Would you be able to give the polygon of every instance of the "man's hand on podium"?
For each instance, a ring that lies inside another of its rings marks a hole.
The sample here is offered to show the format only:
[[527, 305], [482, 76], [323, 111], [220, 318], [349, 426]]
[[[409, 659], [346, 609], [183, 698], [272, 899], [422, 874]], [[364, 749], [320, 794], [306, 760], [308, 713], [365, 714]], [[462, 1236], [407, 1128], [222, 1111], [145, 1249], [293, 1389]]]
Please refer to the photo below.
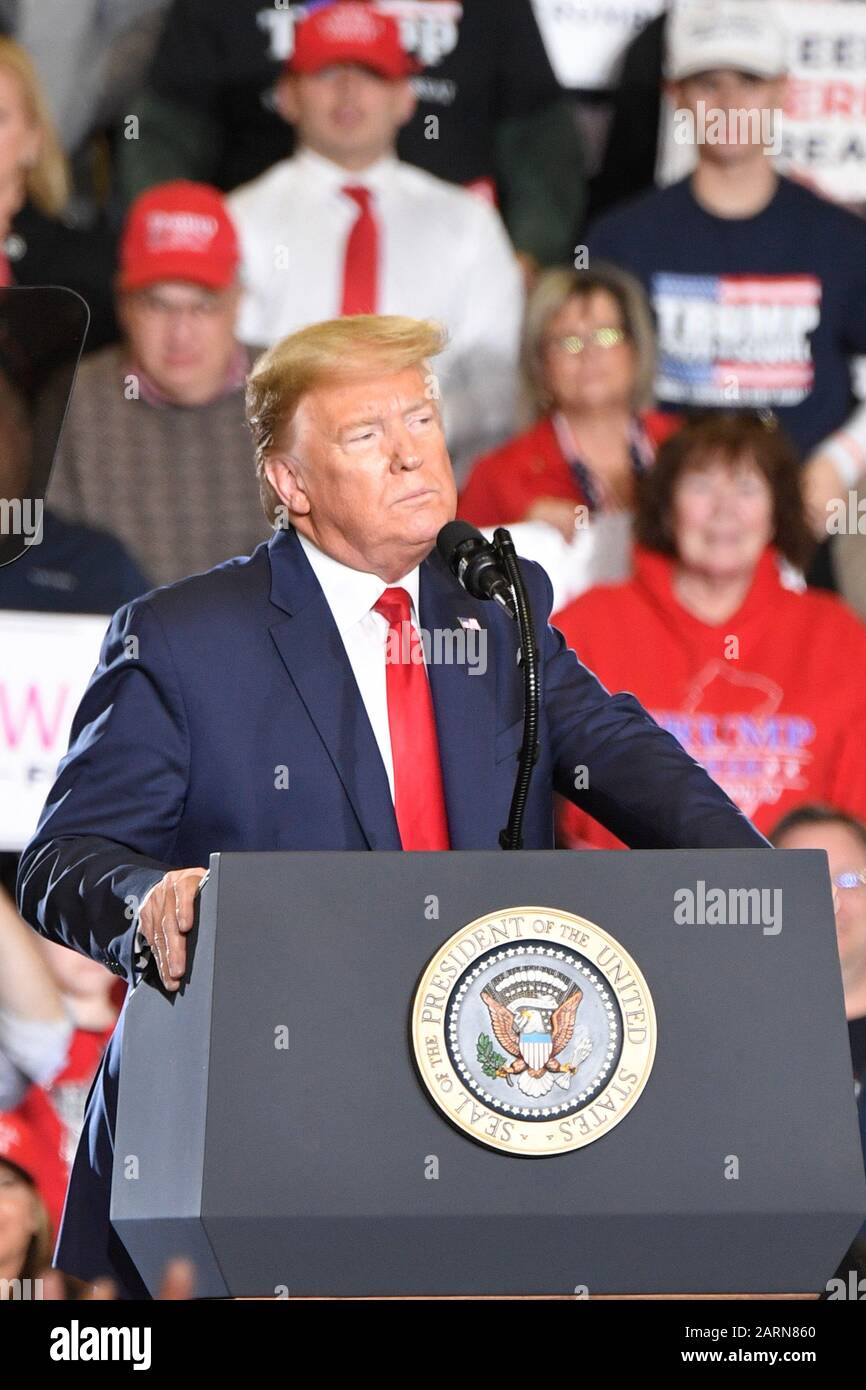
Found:
[[167, 990], [177, 991], [186, 969], [186, 945], [185, 934], [193, 927], [195, 894], [201, 880], [208, 871], [203, 868], [189, 868], [168, 872], [145, 896], [139, 912], [139, 929], [153, 951], [162, 983]]

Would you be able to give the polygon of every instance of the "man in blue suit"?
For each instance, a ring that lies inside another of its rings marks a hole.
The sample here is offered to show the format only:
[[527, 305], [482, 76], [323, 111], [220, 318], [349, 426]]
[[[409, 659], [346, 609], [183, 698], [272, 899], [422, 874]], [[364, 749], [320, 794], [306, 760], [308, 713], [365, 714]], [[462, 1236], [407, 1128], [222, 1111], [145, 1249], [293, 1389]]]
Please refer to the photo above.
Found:
[[[430, 363], [443, 341], [437, 325], [404, 318], [361, 316], [312, 326], [275, 345], [258, 363], [249, 380], [248, 407], [262, 497], [276, 534], [253, 553], [135, 600], [115, 614], [36, 833], [22, 856], [18, 887], [21, 912], [41, 933], [97, 958], [133, 984], [151, 952], [164, 988], [176, 991], [183, 977], [196, 888], [213, 851], [438, 848], [495, 850], [507, 817], [522, 734], [523, 695], [515, 626], [503, 611], [464, 593], [434, 548], [438, 531], [455, 514], [456, 496]], [[525, 811], [524, 844], [531, 849], [553, 848], [553, 790], [572, 798], [634, 847], [767, 847], [767, 842], [695, 761], [627, 694], [610, 695], [548, 624], [553, 590], [542, 569], [526, 562], [524, 570], [540, 646], [540, 750]], [[122, 1014], [91, 1092], [54, 1261], [84, 1279], [111, 1273], [127, 1298], [148, 1295], [108, 1219]], [[436, 661], [436, 636], [471, 635], [485, 661]], [[398, 626], [414, 638], [402, 668], [388, 643]]]

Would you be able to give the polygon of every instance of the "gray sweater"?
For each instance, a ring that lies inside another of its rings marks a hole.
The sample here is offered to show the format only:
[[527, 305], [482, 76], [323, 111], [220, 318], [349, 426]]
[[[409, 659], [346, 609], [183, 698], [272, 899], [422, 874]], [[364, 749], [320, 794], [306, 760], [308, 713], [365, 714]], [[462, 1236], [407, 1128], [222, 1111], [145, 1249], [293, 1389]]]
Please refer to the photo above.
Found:
[[112, 345], [84, 359], [79, 368], [46, 495], [47, 504], [66, 518], [107, 529], [125, 544], [154, 585], [161, 585], [207, 569], [235, 555], [246, 554], [271, 533], [259, 497], [251, 438], [244, 418], [243, 389], [234, 390], [201, 407], [152, 405], [141, 399], [126, 399], [123, 369], [126, 356], [122, 345]]

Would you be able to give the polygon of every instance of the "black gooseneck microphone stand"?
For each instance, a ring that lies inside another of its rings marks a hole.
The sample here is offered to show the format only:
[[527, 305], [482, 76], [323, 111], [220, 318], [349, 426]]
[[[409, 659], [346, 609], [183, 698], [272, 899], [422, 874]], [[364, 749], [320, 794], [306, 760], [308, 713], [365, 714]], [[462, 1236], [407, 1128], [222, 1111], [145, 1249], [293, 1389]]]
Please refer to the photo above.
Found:
[[530, 605], [512, 538], [508, 530], [500, 527], [494, 532], [493, 544], [500, 558], [513, 591], [520, 636], [519, 660], [523, 670], [524, 694], [524, 732], [519, 757], [519, 765], [507, 825], [500, 833], [499, 840], [502, 849], [517, 850], [523, 848], [522, 825], [532, 772], [538, 757], [539, 699], [538, 670], [538, 655]]

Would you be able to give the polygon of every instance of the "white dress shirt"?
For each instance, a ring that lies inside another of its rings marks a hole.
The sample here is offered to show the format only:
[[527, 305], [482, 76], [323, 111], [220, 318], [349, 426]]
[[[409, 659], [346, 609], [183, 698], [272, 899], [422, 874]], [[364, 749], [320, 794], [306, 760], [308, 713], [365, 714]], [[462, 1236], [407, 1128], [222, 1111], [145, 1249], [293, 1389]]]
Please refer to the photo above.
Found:
[[[320, 584], [342, 640], [386, 770], [392, 801], [394, 797], [394, 771], [388, 711], [386, 657], [389, 626], [387, 618], [371, 609], [388, 587], [403, 587], [410, 595], [412, 623], [419, 630], [419, 566], [391, 586], [374, 574], [352, 569], [328, 555], [299, 532], [298, 538]], [[150, 956], [150, 946], [139, 929], [135, 938], [134, 968], [136, 984]]]
[[394, 801], [394, 773], [387, 700], [386, 649], [389, 626], [387, 618], [371, 609], [388, 587], [402, 587], [408, 591], [411, 602], [411, 618], [415, 627], [419, 629], [419, 570], [417, 566], [403, 578], [390, 585], [374, 574], [355, 570], [329, 556], [298, 532], [300, 542], [324, 593], [342, 640], [387, 773], [392, 799]]
[[340, 190], [347, 185], [363, 185], [372, 191], [371, 207], [379, 227], [379, 312], [437, 319], [447, 330], [450, 344], [437, 361], [447, 437], [459, 478], [470, 459], [513, 431], [523, 294], [522, 277], [503, 225], [495, 209], [482, 198], [388, 155], [361, 171], [350, 171], [305, 148], [234, 191], [227, 200], [241, 240], [244, 292], [237, 333], [248, 344], [269, 345], [303, 326], [340, 315], [346, 243], [358, 214], [358, 204]]

